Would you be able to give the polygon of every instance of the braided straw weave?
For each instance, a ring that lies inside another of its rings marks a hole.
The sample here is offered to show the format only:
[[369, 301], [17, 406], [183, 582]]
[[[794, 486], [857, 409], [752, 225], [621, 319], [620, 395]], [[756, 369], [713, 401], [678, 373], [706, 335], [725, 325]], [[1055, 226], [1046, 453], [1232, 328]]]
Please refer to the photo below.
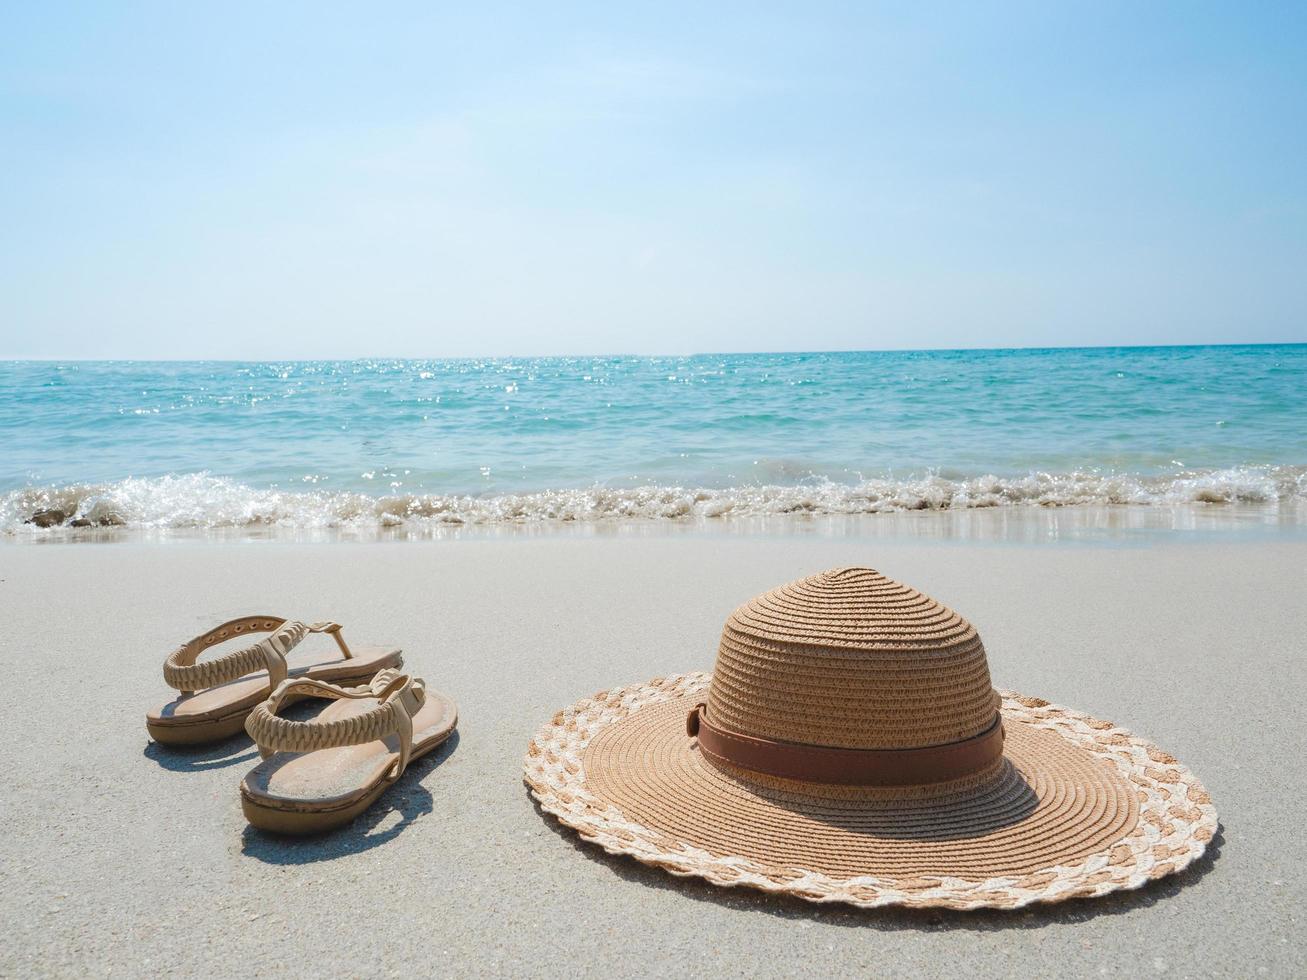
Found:
[[[544, 810], [603, 848], [682, 875], [857, 906], [1014, 907], [1133, 888], [1179, 870], [1200, 856], [1217, 827], [1216, 811], [1198, 781], [1172, 757], [1117, 726], [1034, 698], [992, 692], [979, 639], [968, 623], [938, 604], [869, 570], [840, 570], [782, 588], [740, 608], [727, 622], [714, 675], [686, 674], [601, 692], [559, 713], [532, 740], [525, 763], [525, 780]], [[687, 710], [704, 699], [720, 724], [752, 735], [849, 748], [918, 748], [933, 739], [969, 737], [1000, 708], [1007, 736], [1002, 760], [980, 772], [949, 783], [903, 787], [827, 785], [775, 778], [708, 762], [684, 729]], [[823, 609], [823, 589], [836, 599]]]
[[726, 726], [741, 733], [793, 742], [862, 749], [906, 748], [947, 743], [980, 734], [992, 724], [997, 706], [982, 643], [972, 624], [933, 599], [869, 569], [837, 569], [775, 589], [736, 609], [727, 620], [722, 634], [708, 712]]
[[[307, 679], [289, 679], [281, 683], [269, 699], [259, 704], [246, 719], [246, 731], [263, 752], [281, 751], [302, 753], [335, 747], [363, 744], [403, 732], [407, 721], [424, 700], [424, 686], [420, 679], [411, 678], [392, 667], [379, 672], [369, 684], [355, 687], [343, 687], [326, 682]], [[379, 699], [375, 706], [361, 713], [331, 720], [312, 719], [300, 721], [279, 717], [276, 713], [287, 696], [298, 694], [331, 699]], [[402, 677], [404, 684], [393, 686]]]

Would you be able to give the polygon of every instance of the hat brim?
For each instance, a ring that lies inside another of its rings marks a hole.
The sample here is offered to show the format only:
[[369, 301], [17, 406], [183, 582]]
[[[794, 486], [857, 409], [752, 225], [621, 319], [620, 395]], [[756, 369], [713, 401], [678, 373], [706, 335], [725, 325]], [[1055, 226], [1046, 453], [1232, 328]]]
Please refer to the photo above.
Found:
[[695, 875], [721, 886], [748, 886], [819, 902], [836, 901], [864, 907], [896, 905], [966, 909], [1007, 908], [1129, 889], [1180, 870], [1200, 856], [1218, 828], [1216, 811], [1197, 779], [1174, 758], [1113, 724], [1036, 699], [1003, 692], [1002, 716], [1007, 734], [1000, 770], [980, 784], [939, 793], [801, 784], [725, 770], [704, 760], [685, 728], [685, 713], [706, 694], [710, 676], [695, 672], [602, 692], [561, 711], [532, 741], [525, 764], [525, 780], [543, 809], [610, 853], [624, 854], [679, 875]]

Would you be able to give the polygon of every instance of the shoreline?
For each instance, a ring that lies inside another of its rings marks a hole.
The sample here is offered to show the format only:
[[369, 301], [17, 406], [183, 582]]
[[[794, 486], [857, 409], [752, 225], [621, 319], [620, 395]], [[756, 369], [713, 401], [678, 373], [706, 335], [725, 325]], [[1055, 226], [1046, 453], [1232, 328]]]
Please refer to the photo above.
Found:
[[705, 523], [785, 519], [797, 516], [849, 519], [897, 514], [1075, 510], [1082, 508], [1204, 512], [1229, 508], [1236, 515], [1257, 513], [1280, 522], [1307, 523], [1307, 466], [1283, 464], [1180, 470], [1149, 475], [1101, 470], [1037, 471], [1005, 475], [966, 475], [932, 469], [873, 477], [847, 472], [839, 479], [791, 472], [783, 483], [749, 482], [728, 484], [595, 482], [531, 490], [487, 486], [481, 493], [429, 492], [395, 479], [386, 493], [305, 485], [251, 484], [200, 472], [92, 483], [14, 486], [0, 492], [0, 535], [41, 530], [71, 533], [117, 528], [173, 529], [278, 528], [427, 533], [450, 528], [636, 522]]
[[1166, 505], [1080, 504], [1058, 507], [1023, 505], [983, 508], [898, 511], [870, 514], [793, 514], [668, 518], [614, 517], [592, 520], [547, 520], [460, 524], [434, 523], [369, 526], [300, 527], [272, 524], [214, 527], [38, 527], [27, 525], [0, 532], [0, 546], [50, 544], [175, 543], [179, 542], [328, 544], [335, 543], [417, 543], [427, 541], [482, 540], [590, 539], [808, 537], [1030, 544], [1068, 542], [1114, 544], [1164, 540], [1227, 540], [1307, 537], [1307, 506], [1191, 503]]
[[[954, 962], [976, 977], [1007, 975], [1016, 961], [1031, 975], [1093, 975], [1133, 961], [1182, 975], [1295, 974], [1307, 967], [1298, 932], [1307, 883], [1287, 871], [1307, 861], [1307, 846], [1285, 801], [1307, 791], [1302, 768], [1283, 761], [1297, 743], [1306, 688], [1292, 638], [1307, 635], [1307, 539], [1148, 537], [1148, 548], [976, 547], [967, 539], [698, 535], [591, 537], [553, 535], [506, 549], [498, 539], [460, 537], [433, 548], [287, 543], [262, 549], [209, 541], [138, 542], [115, 548], [6, 548], [0, 586], [0, 652], [13, 675], [0, 696], [13, 736], [0, 742], [0, 762], [10, 781], [0, 859], [17, 885], [0, 893], [0, 917], [11, 940], [0, 953], [0, 975], [118, 973], [164, 965], [179, 975], [225, 972], [236, 961], [255, 974], [408, 973], [608, 975], [643, 971], [794, 975], [820, 960], [832, 973], [908, 973]], [[556, 711], [597, 690], [711, 666], [723, 619], [742, 600], [802, 575], [843, 564], [869, 564], [938, 598], [978, 626], [996, 684], [1114, 720], [1178, 756], [1209, 789], [1224, 825], [1210, 856], [1185, 874], [1127, 894], [1005, 913], [939, 914], [820, 906], [675, 878], [603, 853], [559, 828], [530, 803], [520, 775], [528, 740]], [[148, 742], [142, 712], [164, 694], [159, 667], [168, 650], [216, 622], [253, 611], [336, 619], [356, 642], [397, 641], [413, 671], [460, 704], [459, 742], [415, 769], [354, 825], [323, 838], [289, 842], [247, 828], [235, 786], [258, 756], [243, 738], [186, 753]], [[302, 929], [301, 903], [321, 918], [328, 933]], [[587, 924], [584, 955], [560, 923]]]

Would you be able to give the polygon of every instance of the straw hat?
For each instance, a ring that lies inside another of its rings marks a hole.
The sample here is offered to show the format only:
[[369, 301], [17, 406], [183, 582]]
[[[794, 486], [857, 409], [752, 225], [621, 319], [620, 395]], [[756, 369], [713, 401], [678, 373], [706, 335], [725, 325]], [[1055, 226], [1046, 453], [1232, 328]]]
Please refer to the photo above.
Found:
[[1197, 779], [1173, 757], [1115, 725], [1044, 701], [992, 689], [984, 647], [972, 624], [929, 597], [867, 568], [841, 568], [791, 583], [739, 607], [725, 623], [714, 672], [679, 675], [598, 693], [558, 713], [530, 744], [524, 779], [543, 809], [603, 848], [682, 875], [860, 906], [1014, 907], [1134, 888], [1185, 867], [1201, 854], [1217, 829], [1217, 813]]

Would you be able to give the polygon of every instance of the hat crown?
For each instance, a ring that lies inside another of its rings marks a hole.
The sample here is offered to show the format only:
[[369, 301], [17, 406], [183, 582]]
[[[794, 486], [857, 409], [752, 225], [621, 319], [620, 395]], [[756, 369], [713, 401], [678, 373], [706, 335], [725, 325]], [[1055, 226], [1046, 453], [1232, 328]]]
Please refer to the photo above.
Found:
[[830, 570], [772, 590], [735, 609], [724, 626], [708, 700], [709, 716], [719, 725], [745, 735], [800, 744], [863, 749], [908, 749], [939, 745], [980, 735], [993, 725], [1000, 701], [991, 684], [983, 643], [969, 621], [919, 591], [868, 568], [849, 567]]

